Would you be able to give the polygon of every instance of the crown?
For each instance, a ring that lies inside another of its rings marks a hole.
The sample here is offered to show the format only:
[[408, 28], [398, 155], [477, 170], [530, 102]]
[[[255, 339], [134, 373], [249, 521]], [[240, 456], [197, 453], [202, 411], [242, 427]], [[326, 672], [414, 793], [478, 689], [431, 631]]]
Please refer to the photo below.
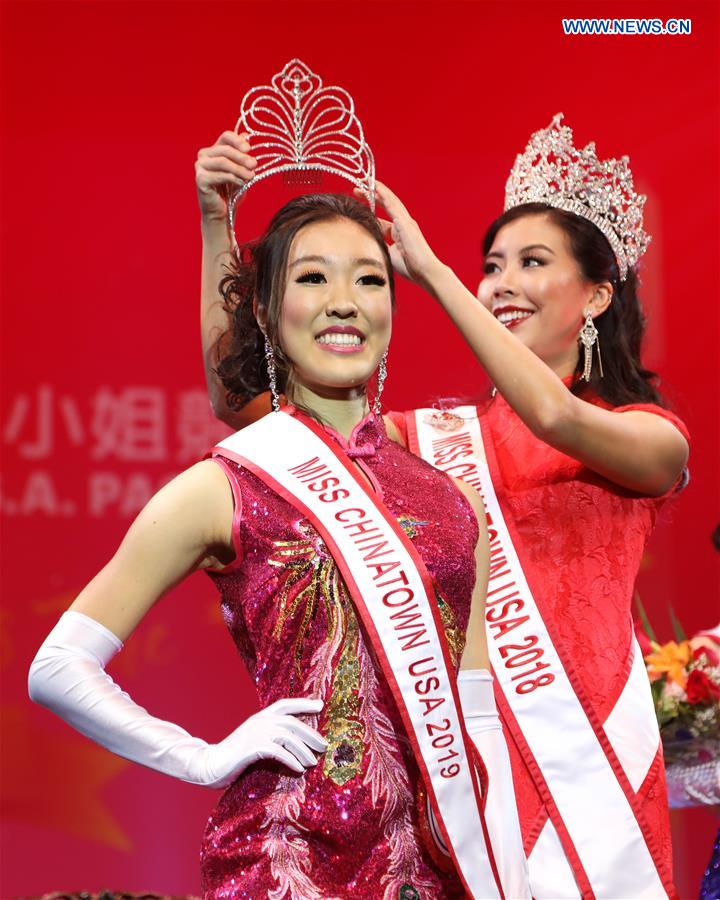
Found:
[[602, 161], [597, 157], [595, 143], [590, 143], [581, 150], [574, 147], [572, 129], [561, 124], [563, 113], [557, 113], [548, 128], [539, 130], [532, 135], [523, 154], [517, 156], [506, 185], [505, 210], [522, 204], [539, 202], [579, 215], [593, 223], [607, 239], [615, 255], [621, 280], [625, 280], [629, 268], [635, 266], [652, 239], [643, 229], [643, 209], [646, 197], [635, 192], [628, 156]]
[[355, 112], [354, 102], [348, 91], [336, 86], [323, 86], [322, 79], [298, 59], [293, 59], [271, 79], [271, 84], [253, 87], [243, 97], [235, 132], [246, 131], [252, 140], [252, 152], [257, 161], [254, 177], [233, 193], [228, 204], [228, 217], [232, 232], [237, 202], [251, 186], [272, 175], [280, 174], [297, 183], [310, 183], [328, 173], [344, 178], [363, 191], [374, 210], [375, 165], [372, 151], [365, 141], [362, 126]]

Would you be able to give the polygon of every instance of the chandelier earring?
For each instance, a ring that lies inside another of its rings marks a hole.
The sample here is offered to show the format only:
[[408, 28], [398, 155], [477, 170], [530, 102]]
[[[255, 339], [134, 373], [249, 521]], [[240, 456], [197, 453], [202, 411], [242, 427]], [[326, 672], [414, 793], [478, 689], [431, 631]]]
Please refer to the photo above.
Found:
[[598, 328], [597, 330], [593, 320], [592, 315], [588, 312], [583, 326], [580, 331], [579, 340], [582, 344], [584, 349], [584, 364], [583, 373], [581, 377], [584, 381], [589, 382], [591, 377], [593, 353], [593, 346], [597, 346], [597, 351], [600, 375], [601, 379], [604, 375], [603, 370]]
[[269, 384], [272, 400], [272, 410], [277, 413], [280, 409], [280, 400], [277, 385], [277, 377], [276, 364], [274, 350], [266, 334], [264, 336], [265, 345], [264, 348]]
[[387, 376], [387, 362], [388, 352], [387, 348], [381, 359], [378, 367], [377, 384], [377, 390], [373, 405], [373, 413], [376, 415], [380, 415], [381, 411], [381, 397]]

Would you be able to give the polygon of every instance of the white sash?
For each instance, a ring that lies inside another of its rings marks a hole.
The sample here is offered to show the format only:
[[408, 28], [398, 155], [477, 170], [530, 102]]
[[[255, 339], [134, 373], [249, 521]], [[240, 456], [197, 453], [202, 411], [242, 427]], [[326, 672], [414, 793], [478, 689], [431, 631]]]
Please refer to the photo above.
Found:
[[307, 518], [322, 536], [344, 578], [399, 708], [442, 835], [466, 890], [475, 898], [503, 897], [488, 840], [470, 742], [464, 727], [455, 679], [430, 578], [421, 559], [391, 513], [363, 481], [347, 455], [309, 418], [274, 412], [221, 442], [215, 450], [249, 469]]
[[542, 618], [541, 599], [533, 597], [513, 542], [514, 524], [510, 518], [506, 522], [490, 472], [491, 445], [485, 444], [476, 408], [466, 405], [439, 415], [437, 410], [416, 410], [408, 416], [409, 448], [441, 470], [475, 487], [485, 501], [491, 552], [486, 618], [489, 654], [502, 695], [501, 704], [506, 721], [552, 817], [529, 860], [531, 884], [546, 881], [552, 857], [560, 843], [572, 867], [577, 887], [574, 893], [548, 893], [535, 896], [594, 896], [600, 898], [663, 898], [675, 895], [671, 883], [664, 884], [647, 843], [654, 836], [645, 834], [637, 817], [636, 792], [658, 752], [659, 736], [650, 697], [650, 689], [639, 648], [619, 702], [602, 728], [567, 660], [562, 660], [560, 646], [552, 641], [552, 619]]

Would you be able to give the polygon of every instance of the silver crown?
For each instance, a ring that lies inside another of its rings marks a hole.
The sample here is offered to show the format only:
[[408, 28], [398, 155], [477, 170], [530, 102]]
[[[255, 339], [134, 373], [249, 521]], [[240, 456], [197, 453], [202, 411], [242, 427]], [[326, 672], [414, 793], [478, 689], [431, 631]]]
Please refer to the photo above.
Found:
[[629, 268], [634, 267], [652, 240], [643, 229], [643, 209], [646, 197], [635, 192], [628, 156], [602, 161], [597, 157], [595, 143], [590, 143], [581, 150], [574, 147], [571, 128], [561, 125], [563, 114], [557, 113], [548, 128], [539, 130], [532, 135], [523, 154], [518, 155], [506, 185], [505, 210], [522, 204], [539, 202], [579, 215], [593, 223], [607, 239], [615, 255], [621, 280], [625, 280]]
[[345, 179], [364, 192], [373, 210], [375, 195], [375, 166], [372, 151], [365, 141], [362, 125], [355, 113], [354, 102], [348, 91], [336, 86], [323, 86], [323, 80], [298, 59], [293, 59], [272, 78], [271, 84], [253, 87], [244, 95], [235, 132], [246, 131], [251, 139], [251, 151], [257, 162], [254, 177], [233, 193], [228, 204], [228, 217], [232, 231], [237, 202], [251, 186], [272, 175], [297, 173], [293, 181], [311, 183], [314, 175], [321, 179], [321, 173], [330, 173]]

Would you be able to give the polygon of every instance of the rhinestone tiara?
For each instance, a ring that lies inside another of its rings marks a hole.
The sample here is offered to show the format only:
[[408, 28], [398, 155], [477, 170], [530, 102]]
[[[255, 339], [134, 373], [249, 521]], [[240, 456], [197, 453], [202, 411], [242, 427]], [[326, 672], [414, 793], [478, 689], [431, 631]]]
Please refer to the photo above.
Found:
[[582, 149], [574, 147], [572, 129], [561, 124], [563, 113], [557, 113], [547, 128], [539, 130], [532, 135], [523, 154], [517, 156], [506, 185], [505, 210], [527, 203], [542, 203], [579, 215], [593, 223], [607, 239], [615, 255], [621, 280], [625, 280], [628, 270], [636, 264], [649, 245], [651, 238], [643, 229], [643, 209], [646, 197], [635, 192], [628, 156], [602, 161], [597, 156], [594, 141]]
[[228, 219], [233, 235], [236, 204], [248, 189], [269, 176], [279, 174], [298, 183], [311, 183], [323, 173], [333, 174], [347, 180], [364, 192], [373, 210], [375, 195], [375, 167], [373, 154], [365, 140], [362, 126], [355, 112], [354, 100], [346, 90], [337, 86], [324, 86], [321, 78], [297, 58], [287, 63], [281, 72], [274, 75], [270, 84], [250, 88], [242, 99], [239, 118], [235, 127], [236, 133], [247, 132], [251, 139], [252, 154], [257, 161], [254, 177], [233, 193], [228, 203]]

